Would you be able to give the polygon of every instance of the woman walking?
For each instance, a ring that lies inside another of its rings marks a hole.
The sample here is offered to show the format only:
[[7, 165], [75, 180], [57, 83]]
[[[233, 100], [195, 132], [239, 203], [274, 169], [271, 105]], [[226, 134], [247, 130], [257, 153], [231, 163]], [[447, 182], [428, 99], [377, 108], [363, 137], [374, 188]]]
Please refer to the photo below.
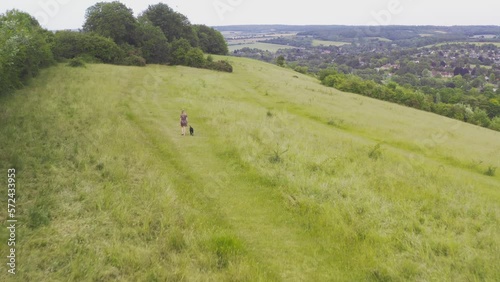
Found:
[[186, 128], [188, 124], [188, 117], [187, 113], [183, 110], [181, 112], [180, 119], [181, 129], [181, 133], [184, 137], [186, 129]]

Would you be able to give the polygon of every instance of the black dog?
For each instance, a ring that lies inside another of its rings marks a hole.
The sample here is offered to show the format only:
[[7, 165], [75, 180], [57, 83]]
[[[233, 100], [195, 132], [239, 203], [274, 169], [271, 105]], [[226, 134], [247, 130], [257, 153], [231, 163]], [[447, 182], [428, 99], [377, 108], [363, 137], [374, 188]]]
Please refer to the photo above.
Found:
[[189, 132], [190, 130], [190, 135], [193, 136], [194, 134], [194, 128], [190, 126]]

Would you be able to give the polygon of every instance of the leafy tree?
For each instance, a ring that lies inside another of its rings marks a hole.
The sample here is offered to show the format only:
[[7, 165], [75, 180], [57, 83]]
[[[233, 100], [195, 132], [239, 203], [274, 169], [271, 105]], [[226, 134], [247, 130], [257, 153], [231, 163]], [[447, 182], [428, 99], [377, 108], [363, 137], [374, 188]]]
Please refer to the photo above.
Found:
[[203, 51], [199, 48], [191, 48], [186, 54], [186, 64], [187, 66], [200, 68], [205, 66], [206, 62]]
[[318, 74], [318, 79], [323, 82], [324, 79], [328, 76], [332, 74], [334, 75], [338, 73], [338, 71], [336, 69], [332, 68], [327, 68], [329, 69], [324, 69], [319, 71]]
[[479, 88], [483, 86], [485, 82], [483, 77], [481, 76], [476, 78], [470, 83], [471, 88], [472, 87]]
[[492, 98], [490, 99], [489, 100], [486, 109], [490, 118], [496, 117], [500, 117], [500, 98]]
[[466, 82], [463, 78], [462, 75], [458, 74], [460, 75], [455, 75], [452, 80], [456, 88], [462, 88], [464, 87]]
[[199, 47], [206, 53], [213, 54], [226, 55], [228, 52], [228, 48], [225, 40], [221, 33], [218, 31], [205, 25], [194, 25], [193, 27], [196, 33], [199, 40]]
[[58, 31], [55, 35], [55, 43], [53, 49], [53, 53], [57, 59], [71, 59], [77, 57], [88, 56], [104, 63], [120, 63], [124, 56], [124, 52], [112, 39], [101, 36], [97, 34], [68, 31]]
[[489, 78], [489, 82], [493, 84], [495, 83], [496, 79], [496, 77], [494, 73], [492, 73]]
[[167, 5], [168, 4], [160, 3], [155, 5], [150, 5], [143, 13], [140, 17], [140, 20], [148, 21], [162, 30], [169, 42], [173, 42], [174, 40], [187, 39], [191, 46], [196, 47], [198, 46], [198, 38], [187, 17], [180, 13], [176, 12]]
[[340, 73], [335, 73], [337, 74], [331, 74], [325, 77], [323, 81], [322, 82], [325, 86], [334, 87], [339, 89], [339, 86], [341, 86], [345, 79], [345, 75]]
[[424, 69], [422, 72], [422, 77], [424, 77], [428, 78], [432, 77], [432, 72], [428, 69]]
[[487, 127], [490, 125], [491, 121], [488, 116], [485, 110], [479, 108], [475, 108], [472, 117], [471, 117], [469, 122], [480, 126]]
[[187, 57], [188, 52], [190, 51], [192, 47], [186, 39], [180, 39], [173, 42], [172, 41], [171, 50], [171, 63], [175, 65], [187, 65], [188, 60]]
[[306, 66], [297, 66], [293, 69], [296, 71], [303, 74], [307, 74], [308, 70], [308, 67]]
[[498, 117], [494, 117], [491, 122], [489, 126], [489, 128], [494, 129], [492, 130], [500, 131], [500, 116], [496, 116]]
[[138, 24], [136, 31], [136, 36], [135, 40], [137, 45], [140, 49], [143, 56], [146, 59], [147, 63], [155, 63], [159, 64], [168, 62], [169, 50], [169, 44], [165, 36], [159, 27], [153, 25], [149, 22], [143, 21]]
[[45, 67], [53, 63], [53, 56], [50, 47], [50, 43], [53, 37], [53, 34], [41, 28], [37, 20], [28, 14], [17, 10], [10, 10], [0, 16], [0, 94], [8, 92], [14, 89], [19, 88], [31, 78], [38, 74], [40, 68]]
[[279, 55], [281, 56], [278, 56], [276, 60], [276, 64], [281, 67], [284, 67], [285, 63], [285, 59], [283, 55]]
[[94, 32], [105, 37], [108, 37], [114, 40], [117, 44], [129, 43], [127, 44], [134, 44], [134, 36], [137, 24], [137, 22], [133, 14], [133, 11], [118, 1], [108, 3], [104, 2], [100, 2], [88, 8], [85, 17], [85, 22], [82, 29], [87, 32]]

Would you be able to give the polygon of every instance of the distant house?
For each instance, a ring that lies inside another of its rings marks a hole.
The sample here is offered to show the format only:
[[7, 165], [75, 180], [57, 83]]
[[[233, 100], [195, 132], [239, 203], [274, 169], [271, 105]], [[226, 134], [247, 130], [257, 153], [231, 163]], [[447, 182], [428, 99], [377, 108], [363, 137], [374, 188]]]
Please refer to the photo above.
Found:
[[432, 71], [432, 76], [435, 77], [439, 75], [443, 78], [452, 78], [454, 76], [453, 73], [448, 72]]
[[399, 64], [388, 64], [381, 66], [382, 67], [375, 69], [378, 71], [383, 70], [381, 71], [390, 70], [397, 70], [401, 67], [400, 66]]

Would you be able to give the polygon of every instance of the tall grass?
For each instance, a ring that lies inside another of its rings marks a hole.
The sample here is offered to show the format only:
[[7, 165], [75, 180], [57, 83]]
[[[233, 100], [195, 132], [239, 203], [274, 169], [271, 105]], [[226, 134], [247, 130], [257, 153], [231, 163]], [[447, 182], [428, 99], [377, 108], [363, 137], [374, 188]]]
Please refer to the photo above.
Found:
[[[47, 70], [29, 87], [10, 96], [0, 98], [0, 130], [2, 169], [13, 165], [19, 169], [20, 204], [19, 271], [17, 278], [26, 281], [80, 280], [165, 281], [282, 281], [498, 280], [499, 274], [499, 175], [484, 175], [487, 170], [499, 166], [500, 133], [448, 120], [438, 116], [322, 87], [306, 75], [294, 79], [295, 72], [245, 59], [231, 58], [235, 73], [230, 74], [180, 67], [149, 66], [145, 68], [87, 65], [86, 69], [61, 66]], [[180, 109], [186, 109], [191, 123], [197, 130], [196, 137], [181, 136], [178, 124]], [[6, 234], [2, 233], [0, 241], [6, 242]], [[0, 250], [4, 254], [7, 246], [3, 243]]]

